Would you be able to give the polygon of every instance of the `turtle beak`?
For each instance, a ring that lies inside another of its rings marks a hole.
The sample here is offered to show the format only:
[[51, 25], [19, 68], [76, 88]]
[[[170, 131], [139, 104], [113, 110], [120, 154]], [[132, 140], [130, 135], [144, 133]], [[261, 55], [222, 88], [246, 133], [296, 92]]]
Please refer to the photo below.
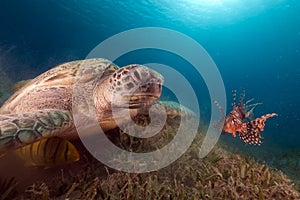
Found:
[[145, 92], [141, 92], [137, 91], [138, 92], [129, 97], [129, 108], [134, 108], [143, 107], [148, 105], [152, 103], [160, 97], [162, 89], [162, 85], [161, 84], [153, 83], [149, 85], [147, 85], [147, 89]]

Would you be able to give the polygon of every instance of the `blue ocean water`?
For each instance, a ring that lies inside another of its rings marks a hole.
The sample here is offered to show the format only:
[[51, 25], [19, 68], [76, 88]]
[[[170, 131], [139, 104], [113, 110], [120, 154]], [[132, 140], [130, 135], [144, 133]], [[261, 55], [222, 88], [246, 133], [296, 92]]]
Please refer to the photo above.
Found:
[[[264, 159], [272, 164], [276, 165], [289, 156], [293, 158], [297, 168], [300, 169], [300, 135], [299, 131], [300, 117], [300, 14], [300, 2], [295, 0], [256, 0], [252, 1], [232, 0], [180, 0], [176, 1], [166, 0], [129, 0], [125, 1], [117, 0], [113, 1], [105, 0], [100, 1], [52, 0], [37, 1], [0, 0], [0, 69], [5, 71], [7, 75], [13, 82], [31, 78], [62, 62], [85, 58], [90, 51], [101, 42], [113, 35], [133, 28], [152, 27], [161, 27], [178, 31], [192, 38], [204, 47], [216, 64], [222, 76], [226, 90], [228, 103], [230, 107], [232, 89], [236, 89], [240, 92], [245, 88], [248, 98], [253, 98], [264, 104], [257, 107], [254, 113], [258, 116], [267, 113], [276, 112], [279, 116], [266, 122], [266, 127], [263, 133], [265, 143], [260, 147], [255, 147], [243, 144], [240, 140], [229, 135], [222, 135], [221, 140], [225, 141], [238, 151], [245, 152], [256, 158]], [[210, 115], [210, 101], [207, 89], [203, 80], [194, 78], [194, 72], [184, 60], [173, 59], [174, 55], [164, 52], [149, 50], [142, 52], [135, 52], [116, 61], [120, 66], [131, 63], [157, 62], [166, 64], [180, 70], [190, 81], [200, 101], [201, 119], [208, 120]]]

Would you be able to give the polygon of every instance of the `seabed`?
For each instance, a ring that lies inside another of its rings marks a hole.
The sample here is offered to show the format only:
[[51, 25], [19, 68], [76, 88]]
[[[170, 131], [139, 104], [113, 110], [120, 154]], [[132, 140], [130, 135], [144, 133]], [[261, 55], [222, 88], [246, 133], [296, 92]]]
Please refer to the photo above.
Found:
[[[249, 157], [230, 152], [225, 150], [224, 146], [219, 144], [210, 152], [208, 156], [201, 160], [198, 157], [198, 148], [202, 141], [201, 129], [199, 134], [187, 152], [175, 162], [168, 166], [158, 171], [140, 174], [128, 173], [118, 171], [109, 168], [87, 155], [82, 156], [80, 161], [63, 167], [52, 168], [48, 169], [29, 167], [23, 167], [20, 163], [10, 167], [7, 166], [9, 162], [1, 159], [1, 163], [6, 163], [6, 170], [11, 169], [9, 172], [1, 173], [0, 184], [2, 198], [13, 199], [11, 198], [24, 199], [138, 199], [142, 198], [149, 199], [300, 199], [300, 194], [295, 185], [285, 174], [278, 170], [271, 168], [265, 163], [258, 163]], [[152, 140], [148, 142], [139, 143], [143, 145], [142, 147], [138, 145], [138, 142], [121, 136], [119, 141], [119, 145], [124, 147], [130, 143], [129, 147], [134, 147], [136, 151], [142, 149], [150, 143], [156, 145], [156, 141]], [[176, 132], [175, 128], [169, 126], [164, 131], [162, 136], [170, 141], [170, 134]], [[1, 166], [1, 172], [5, 172], [5, 166]], [[158, 146], [162, 145], [161, 140], [157, 140]], [[179, 123], [176, 119], [172, 119], [172, 123]]]

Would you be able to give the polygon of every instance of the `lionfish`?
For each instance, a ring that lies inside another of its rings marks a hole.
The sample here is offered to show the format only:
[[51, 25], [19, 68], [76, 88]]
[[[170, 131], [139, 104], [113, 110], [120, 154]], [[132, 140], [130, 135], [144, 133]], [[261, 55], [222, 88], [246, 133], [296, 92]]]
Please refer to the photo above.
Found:
[[[247, 100], [244, 104], [245, 92], [244, 90], [239, 99], [238, 104], [236, 104], [236, 90], [233, 90], [233, 95], [232, 110], [226, 117], [224, 111], [222, 107], [218, 103], [215, 99], [214, 102], [217, 107], [218, 107], [223, 117], [221, 121], [214, 126], [224, 133], [230, 133], [233, 137], [237, 137], [236, 136], [237, 131], [241, 140], [248, 144], [259, 145], [262, 143], [262, 137], [260, 132], [264, 130], [265, 122], [267, 119], [278, 115], [275, 113], [267, 114], [253, 120], [250, 119], [253, 118], [253, 111], [256, 106], [263, 103], [258, 103], [250, 104], [254, 99]], [[224, 120], [224, 124], [220, 124], [223, 122]]]

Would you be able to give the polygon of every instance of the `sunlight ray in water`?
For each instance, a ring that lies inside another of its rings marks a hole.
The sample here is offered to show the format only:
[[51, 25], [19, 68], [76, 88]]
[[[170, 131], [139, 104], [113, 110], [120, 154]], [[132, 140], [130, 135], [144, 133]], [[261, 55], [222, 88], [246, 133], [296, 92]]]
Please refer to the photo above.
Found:
[[217, 24], [219, 25], [237, 22], [237, 21], [245, 19], [249, 17], [254, 16], [281, 3], [285, 2], [285, 0], [255, 0], [251, 1], [233, 0], [179, 0], [177, 1], [165, 0], [163, 1], [152, 1], [159, 5], [160, 3], [160, 7], [166, 7], [170, 9], [168, 15], [175, 17], [174, 15], [177, 15], [177, 20], [180, 15], [180, 19], [186, 22], [195, 24], [208, 25], [213, 25]]
[[228, 4], [234, 5], [233, 4], [237, 5], [241, 3], [243, 1], [239, 0], [188, 0], [188, 2], [189, 2], [196, 5], [196, 4], [200, 5], [211, 6], [226, 6]]

